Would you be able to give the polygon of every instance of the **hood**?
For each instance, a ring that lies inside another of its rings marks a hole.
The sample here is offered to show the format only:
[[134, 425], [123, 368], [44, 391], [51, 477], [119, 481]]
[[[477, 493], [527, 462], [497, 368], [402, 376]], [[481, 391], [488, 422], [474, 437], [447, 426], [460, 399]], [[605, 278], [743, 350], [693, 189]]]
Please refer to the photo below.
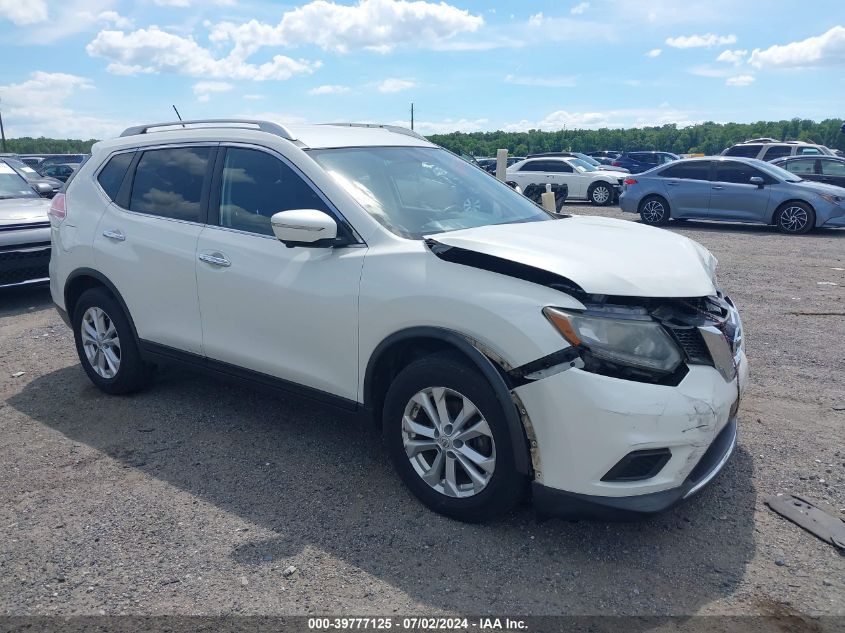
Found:
[[619, 179], [624, 177], [624, 173], [602, 167], [603, 168], [599, 168], [594, 172], [589, 172], [588, 174], [593, 176], [598, 175], [608, 177], [615, 179]]
[[51, 201], [41, 198], [14, 198], [10, 199], [0, 199], [0, 225], [17, 224], [22, 224], [32, 222], [45, 222], [49, 220], [48, 213], [51, 205]]
[[624, 220], [585, 216], [576, 216], [549, 221], [492, 225], [437, 234], [426, 237], [430, 242], [488, 256], [488, 260], [494, 262], [503, 260], [500, 271], [493, 265], [484, 265], [488, 269], [508, 274], [509, 262], [568, 279], [589, 294], [596, 294], [658, 298], [711, 296], [717, 292], [714, 284], [716, 259], [709, 251], [694, 241], [666, 230], [650, 227]]

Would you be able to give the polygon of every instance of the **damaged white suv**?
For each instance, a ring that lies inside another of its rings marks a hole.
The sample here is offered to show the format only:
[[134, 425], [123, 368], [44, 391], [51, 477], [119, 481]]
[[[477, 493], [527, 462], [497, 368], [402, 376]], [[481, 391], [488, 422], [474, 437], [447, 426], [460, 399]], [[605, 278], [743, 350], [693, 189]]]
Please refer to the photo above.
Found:
[[475, 522], [503, 513], [529, 494], [541, 512], [569, 516], [600, 516], [657, 512], [697, 492], [722, 469], [736, 444], [736, 411], [748, 373], [737, 307], [717, 288], [714, 257], [697, 243], [667, 231], [615, 219], [552, 216], [493, 177], [408, 130], [387, 126], [337, 124], [285, 128], [271, 123], [226, 120], [143, 126], [126, 130], [120, 138], [96, 144], [92, 155], [52, 204], [50, 282], [55, 305], [73, 330], [81, 363], [91, 380], [107, 393], [125, 393], [147, 386], [157, 363], [175, 361], [307, 395], [347, 409], [368, 412], [381, 427], [396, 470], [413, 493], [434, 511]]

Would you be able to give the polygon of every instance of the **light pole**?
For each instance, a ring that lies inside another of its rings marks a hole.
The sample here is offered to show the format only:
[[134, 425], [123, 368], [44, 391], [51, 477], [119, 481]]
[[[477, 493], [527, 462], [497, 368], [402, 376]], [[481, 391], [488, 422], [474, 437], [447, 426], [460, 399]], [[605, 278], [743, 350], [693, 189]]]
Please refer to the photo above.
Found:
[[[6, 142], [5, 133], [2, 120], [2, 108], [0, 108], [0, 140], [2, 143], [2, 149], [0, 149], [3, 153], [6, 153]], [[0, 99], [0, 104], [2, 104], [2, 99]]]

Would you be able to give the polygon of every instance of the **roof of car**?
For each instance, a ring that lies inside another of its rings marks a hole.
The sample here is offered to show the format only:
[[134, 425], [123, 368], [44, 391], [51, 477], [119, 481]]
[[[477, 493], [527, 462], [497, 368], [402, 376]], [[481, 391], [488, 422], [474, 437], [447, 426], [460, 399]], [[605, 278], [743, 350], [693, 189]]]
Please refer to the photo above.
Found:
[[437, 147], [422, 136], [411, 130], [400, 126], [374, 124], [340, 123], [283, 126], [267, 121], [233, 120], [209, 120], [174, 122], [145, 125], [128, 128], [118, 138], [100, 142], [95, 145], [97, 151], [136, 146], [141, 140], [145, 145], [150, 141], [170, 142], [183, 140], [193, 141], [255, 139], [270, 134], [295, 143], [303, 149], [312, 149], [371, 146], [410, 146]]

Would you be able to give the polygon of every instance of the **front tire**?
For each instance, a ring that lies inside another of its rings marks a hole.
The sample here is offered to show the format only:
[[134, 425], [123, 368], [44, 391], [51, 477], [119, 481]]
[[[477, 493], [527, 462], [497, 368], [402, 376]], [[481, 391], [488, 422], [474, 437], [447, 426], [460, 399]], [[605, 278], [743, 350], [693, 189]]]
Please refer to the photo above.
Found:
[[613, 200], [613, 190], [612, 186], [604, 182], [600, 182], [591, 186], [591, 187], [587, 195], [592, 203], [597, 206], [608, 206]]
[[649, 196], [641, 201], [639, 208], [639, 212], [643, 223], [652, 226], [661, 226], [666, 224], [670, 217], [670, 211], [669, 206], [665, 199], [658, 196]]
[[110, 394], [121, 394], [133, 392], [148, 386], [152, 376], [153, 367], [142, 360], [137, 342], [127, 316], [112, 295], [103, 288], [91, 288], [82, 294], [74, 307], [72, 323], [77, 351], [82, 365], [90, 380], [101, 390]]
[[504, 514], [524, 496], [526, 478], [516, 470], [505, 414], [491, 386], [483, 376], [455, 353], [437, 353], [413, 362], [400, 372], [389, 388], [384, 405], [384, 433], [389, 454], [399, 476], [415, 496], [435, 512], [466, 522], [480, 522]]
[[775, 224], [780, 231], [787, 234], [805, 234], [814, 228], [815, 224], [815, 212], [808, 204], [801, 202], [789, 202], [780, 207], [775, 215]]

